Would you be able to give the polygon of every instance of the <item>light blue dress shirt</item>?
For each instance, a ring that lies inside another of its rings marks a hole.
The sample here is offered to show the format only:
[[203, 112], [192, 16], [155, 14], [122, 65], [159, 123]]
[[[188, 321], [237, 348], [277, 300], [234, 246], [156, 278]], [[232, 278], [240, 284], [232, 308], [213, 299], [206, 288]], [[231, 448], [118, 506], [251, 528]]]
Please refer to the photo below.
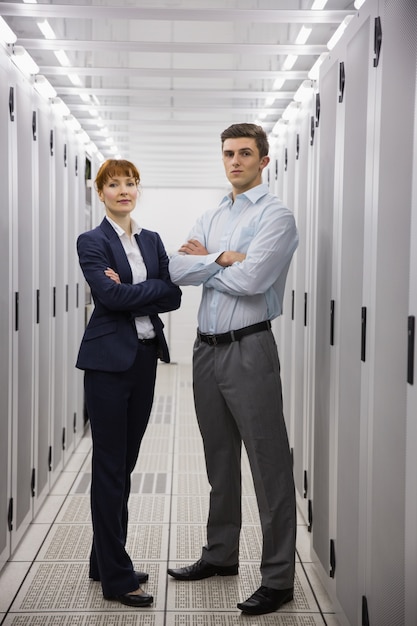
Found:
[[[293, 214], [269, 190], [267, 184], [261, 184], [237, 196], [234, 202], [231, 194], [225, 196], [217, 209], [205, 212], [193, 227], [186, 240], [196, 239], [207, 248], [209, 255], [189, 255], [177, 253], [171, 257], [169, 265], [171, 280], [178, 285], [203, 285], [203, 292], [198, 314], [198, 329], [204, 333], [221, 333], [237, 329], [266, 320], [272, 320], [281, 314], [285, 284], [290, 262], [298, 244], [298, 235]], [[215, 262], [221, 253], [228, 250], [247, 254], [245, 260], [224, 268]]]

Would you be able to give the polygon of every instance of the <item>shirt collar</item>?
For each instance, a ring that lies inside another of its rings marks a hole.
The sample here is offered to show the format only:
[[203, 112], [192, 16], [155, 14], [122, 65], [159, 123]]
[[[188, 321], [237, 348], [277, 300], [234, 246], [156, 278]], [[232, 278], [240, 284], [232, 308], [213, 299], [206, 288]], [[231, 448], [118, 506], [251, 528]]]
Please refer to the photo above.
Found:
[[[244, 196], [253, 204], [254, 204], [263, 196], [269, 193], [269, 188], [266, 183], [262, 183], [254, 187], [241, 194], [238, 194], [235, 199], [239, 197]], [[231, 192], [224, 197], [221, 204], [229, 204], [233, 201], [232, 192]]]
[[[112, 226], [118, 235], [120, 237], [121, 237], [126, 234], [122, 227], [121, 227], [107, 215], [105, 217], [109, 222]], [[131, 223], [132, 235], [136, 235], [140, 234], [141, 229], [135, 221], [131, 217]]]

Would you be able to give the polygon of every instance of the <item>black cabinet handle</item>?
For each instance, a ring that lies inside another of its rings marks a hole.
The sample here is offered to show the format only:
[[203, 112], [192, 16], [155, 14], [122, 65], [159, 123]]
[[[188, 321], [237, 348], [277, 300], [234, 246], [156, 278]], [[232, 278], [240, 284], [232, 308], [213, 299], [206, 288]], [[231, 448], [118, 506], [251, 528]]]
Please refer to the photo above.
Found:
[[366, 337], [367, 315], [367, 309], [366, 307], [362, 307], [361, 312], [361, 361], [365, 362], [366, 358]]
[[412, 385], [414, 384], [414, 365], [415, 343], [415, 316], [408, 316], [408, 343], [407, 366], [407, 382]]
[[334, 344], [334, 328], [335, 308], [335, 301], [331, 299], [330, 306], [330, 345], [333, 346]]
[[382, 43], [382, 34], [381, 19], [379, 16], [375, 18], [374, 27], [374, 50], [375, 56], [373, 62], [373, 67], [377, 67], [379, 63], [380, 54]]

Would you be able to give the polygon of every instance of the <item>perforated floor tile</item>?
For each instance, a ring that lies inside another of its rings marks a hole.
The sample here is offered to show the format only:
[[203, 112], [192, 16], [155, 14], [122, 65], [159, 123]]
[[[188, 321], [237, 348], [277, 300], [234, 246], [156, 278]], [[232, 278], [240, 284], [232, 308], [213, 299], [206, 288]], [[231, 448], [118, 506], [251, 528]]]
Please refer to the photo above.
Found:
[[[204, 607], [204, 611], [229, 611], [252, 594], [261, 584], [258, 564], [240, 563], [239, 576], [217, 577], [194, 582], [178, 581], [171, 578], [168, 581], [167, 609], [175, 611], [181, 610], [186, 611], [195, 611]], [[285, 613], [319, 613], [319, 608], [307, 580], [302, 567], [297, 565], [294, 590], [294, 599], [292, 603], [285, 604]], [[184, 563], [173, 564], [173, 567], [181, 567]]]
[[[40, 551], [37, 558], [41, 561], [75, 561], [88, 560], [90, 552], [92, 539], [92, 530], [90, 524], [55, 524]], [[126, 546], [131, 558], [137, 560], [165, 560], [168, 549], [168, 526], [161, 524], [130, 524]]]
[[[12, 611], [18, 613], [37, 613], [60, 612], [64, 613], [91, 612], [127, 611], [131, 613], [132, 609], [119, 603], [105, 600], [103, 597], [100, 583], [88, 579], [88, 563], [61, 562], [57, 563], [35, 563], [23, 584], [12, 606]], [[154, 606], [140, 611], [163, 610], [165, 602], [166, 572], [166, 565], [161, 563], [143, 561], [139, 562], [134, 559], [135, 567], [149, 573], [149, 582], [142, 587], [154, 596]]]
[[41, 613], [36, 615], [9, 615], [4, 623], [4, 626], [164, 626], [164, 615], [160, 613], [140, 613], [137, 611], [133, 613], [125, 614], [107, 612], [104, 614], [83, 614], [72, 612], [71, 615], [58, 613], [51, 615]]
[[[170, 560], [195, 560], [201, 556], [201, 548], [206, 542], [206, 525], [188, 524], [171, 524], [170, 555]], [[259, 562], [261, 554], [261, 549], [262, 539], [261, 530], [259, 525], [247, 525], [242, 527], [239, 552], [241, 562], [253, 560]]]
[[240, 612], [233, 614], [218, 614], [214, 615], [210, 614], [192, 613], [188, 614], [180, 613], [167, 613], [166, 626], [241, 626], [245, 625], [252, 626], [323, 626], [325, 623], [320, 615], [304, 615], [300, 616], [290, 615], [280, 612], [259, 616], [244, 616]]
[[[129, 502], [129, 532], [127, 547], [136, 569], [149, 572], [149, 581], [143, 588], [155, 597], [154, 606], [143, 609], [134, 609], [103, 599], [100, 583], [88, 579], [88, 562], [92, 537], [90, 516], [91, 438], [87, 432], [81, 444], [87, 455], [76, 480], [71, 480], [49, 532], [34, 561], [27, 564], [27, 574], [20, 577], [8, 601], [9, 613], [0, 623], [4, 626], [287, 626], [323, 626], [326, 622], [319, 610], [316, 597], [332, 626], [338, 626], [337, 618], [332, 612], [332, 605], [314, 570], [309, 554], [309, 535], [302, 525], [297, 545], [307, 570], [297, 561], [294, 601], [284, 606], [279, 612], [261, 616], [244, 616], [235, 605], [245, 599], [261, 584], [259, 566], [262, 539], [256, 500], [246, 452], [242, 449], [242, 523], [239, 576], [217, 577], [191, 583], [176, 581], [167, 576], [167, 567], [179, 567], [190, 564], [200, 557], [202, 545], [206, 543], [206, 524], [210, 487], [208, 483], [201, 439], [196, 420], [192, 394], [191, 365], [159, 365], [158, 371], [155, 402], [136, 468], [132, 476], [132, 492]], [[313, 594], [305, 572], [313, 582]]]
[[203, 472], [191, 474], [185, 473], [175, 473], [173, 477], [173, 482], [172, 491], [173, 495], [182, 494], [190, 495], [197, 494], [209, 494], [210, 487], [208, 482], [206, 473]]
[[[196, 524], [206, 523], [208, 513], [209, 501], [209, 495], [205, 496], [191, 495], [181, 495], [172, 498], [172, 509], [171, 522], [174, 524], [179, 523], [191, 523]], [[242, 518], [243, 524], [259, 524], [259, 514], [255, 497], [242, 497]]]

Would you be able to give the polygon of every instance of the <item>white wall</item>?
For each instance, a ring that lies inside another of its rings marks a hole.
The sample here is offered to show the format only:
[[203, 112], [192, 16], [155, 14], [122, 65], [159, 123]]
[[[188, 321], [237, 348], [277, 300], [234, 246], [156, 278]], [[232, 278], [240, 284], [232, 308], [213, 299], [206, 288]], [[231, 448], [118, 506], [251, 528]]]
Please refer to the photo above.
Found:
[[[228, 190], [225, 178], [225, 187], [221, 189], [159, 189], [142, 187], [140, 197], [133, 216], [139, 225], [159, 233], [169, 255], [176, 251], [185, 240], [195, 221], [203, 212], [211, 208], [215, 208]], [[191, 360], [193, 342], [196, 334], [198, 305], [200, 300], [201, 288], [197, 287], [183, 287], [182, 303], [180, 309], [169, 314], [161, 316], [165, 324], [165, 329], [170, 349], [172, 361], [185, 363]]]

